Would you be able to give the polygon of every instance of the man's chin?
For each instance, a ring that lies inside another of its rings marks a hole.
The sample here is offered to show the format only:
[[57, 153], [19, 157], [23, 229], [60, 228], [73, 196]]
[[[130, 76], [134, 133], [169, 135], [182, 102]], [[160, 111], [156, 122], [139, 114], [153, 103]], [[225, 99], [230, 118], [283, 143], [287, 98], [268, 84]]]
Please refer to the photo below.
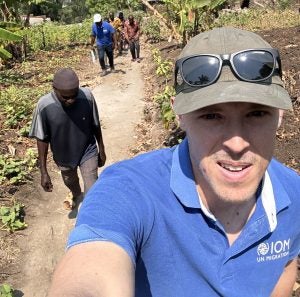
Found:
[[73, 104], [64, 104], [62, 105], [66, 108], [69, 108], [73, 106], [75, 104], [71, 103]]
[[254, 198], [256, 193], [258, 189], [253, 187], [248, 189], [242, 188], [241, 189], [234, 187], [231, 188], [221, 189], [216, 190], [215, 192], [219, 200], [225, 202], [223, 203], [236, 204], [242, 204]]

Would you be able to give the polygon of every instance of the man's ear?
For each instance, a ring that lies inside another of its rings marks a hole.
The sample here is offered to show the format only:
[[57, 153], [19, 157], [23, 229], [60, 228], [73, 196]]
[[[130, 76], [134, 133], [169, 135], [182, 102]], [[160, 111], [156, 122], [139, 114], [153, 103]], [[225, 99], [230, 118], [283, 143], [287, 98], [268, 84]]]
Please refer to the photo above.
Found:
[[283, 118], [284, 112], [284, 110], [280, 109], [279, 111], [279, 115], [277, 128], [279, 128], [281, 126]]

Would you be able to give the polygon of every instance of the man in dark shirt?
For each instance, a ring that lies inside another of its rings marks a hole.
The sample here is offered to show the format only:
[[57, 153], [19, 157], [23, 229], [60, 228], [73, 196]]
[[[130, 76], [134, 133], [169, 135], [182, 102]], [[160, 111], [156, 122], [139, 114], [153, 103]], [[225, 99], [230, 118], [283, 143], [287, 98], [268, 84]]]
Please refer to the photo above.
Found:
[[64, 182], [71, 192], [64, 202], [65, 208], [72, 209], [75, 205], [74, 200], [81, 196], [81, 189], [77, 172], [77, 167], [79, 167], [82, 175], [84, 186], [84, 193], [86, 193], [96, 180], [98, 175], [97, 168], [105, 164], [106, 158], [101, 129], [96, 102], [90, 90], [88, 89], [79, 87], [79, 79], [75, 72], [69, 68], [64, 68], [57, 71], [53, 80], [53, 91], [40, 98], [35, 109], [30, 133], [29, 136], [37, 139], [37, 143], [41, 175], [41, 185], [45, 191], [50, 192], [54, 189], [47, 169], [47, 156], [49, 143], [53, 154], [53, 158], [60, 170]]

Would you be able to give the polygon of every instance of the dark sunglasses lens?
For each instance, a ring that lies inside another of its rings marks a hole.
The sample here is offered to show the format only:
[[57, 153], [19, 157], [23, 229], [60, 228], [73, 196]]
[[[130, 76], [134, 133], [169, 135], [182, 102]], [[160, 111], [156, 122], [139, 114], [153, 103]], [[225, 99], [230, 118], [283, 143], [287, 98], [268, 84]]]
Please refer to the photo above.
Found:
[[274, 60], [273, 56], [270, 52], [258, 50], [254, 50], [252, 51], [245, 52], [237, 54], [233, 58], [233, 63], [236, 70], [239, 75], [244, 79], [252, 81], [256, 81], [265, 79], [271, 75], [274, 68]]
[[204, 55], [202, 56], [198, 56], [189, 58], [184, 61], [182, 65], [182, 74], [184, 78], [190, 85], [197, 86], [204, 86], [209, 84], [213, 82], [217, 77], [219, 72], [220, 66], [220, 62], [218, 58], [213, 56], [208, 56]]

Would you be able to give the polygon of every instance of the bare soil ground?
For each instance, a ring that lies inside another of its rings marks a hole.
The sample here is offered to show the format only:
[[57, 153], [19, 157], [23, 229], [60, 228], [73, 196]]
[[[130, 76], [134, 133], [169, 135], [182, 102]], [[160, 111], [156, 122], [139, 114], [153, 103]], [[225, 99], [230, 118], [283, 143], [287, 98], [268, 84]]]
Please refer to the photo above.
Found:
[[[15, 189], [18, 200], [26, 204], [26, 220], [29, 225], [28, 229], [9, 235], [0, 231], [0, 283], [7, 282], [13, 285], [16, 290], [17, 296], [44, 296], [50, 281], [53, 268], [62, 254], [67, 235], [74, 222], [67, 214], [62, 211], [60, 202], [66, 191], [54, 166], [51, 171], [56, 189], [54, 193], [45, 195], [39, 187], [39, 175], [36, 174], [32, 184]], [[109, 145], [114, 154], [109, 157], [108, 163], [146, 151], [176, 143], [176, 138], [181, 132], [175, 127], [170, 127], [167, 131], [162, 125], [157, 107], [152, 98], [154, 94], [161, 91], [165, 83], [155, 75], [155, 68], [151, 59], [150, 45], [144, 45], [142, 52], [143, 60], [140, 66], [129, 62], [129, 56], [120, 59], [116, 68], [123, 69], [126, 73], [119, 72], [115, 75], [111, 75], [103, 79], [99, 77], [99, 68], [92, 66], [87, 55], [83, 56], [81, 62], [75, 67], [80, 77], [81, 83], [93, 89], [97, 86], [107, 84], [122, 90], [123, 94], [113, 95], [113, 90], [109, 94], [117, 98], [107, 111], [107, 116], [118, 114], [114, 119], [117, 129]], [[284, 122], [278, 133], [277, 138], [275, 156], [282, 162], [300, 172], [300, 144], [299, 140], [300, 120], [300, 27], [296, 27], [259, 32], [270, 44], [280, 50], [283, 64], [284, 78], [289, 93], [293, 100], [294, 111], [286, 113]], [[163, 56], [171, 60], [176, 58], [180, 50], [177, 46], [166, 42], [162, 42], [153, 46], [160, 48]], [[143, 114], [139, 113], [141, 106], [137, 104], [124, 106], [124, 109], [117, 110], [117, 106], [121, 105], [123, 100], [129, 100], [136, 97], [143, 98]], [[138, 75], [130, 77], [132, 73], [138, 74], [144, 83], [144, 93], [139, 89], [130, 91], [130, 98], [125, 96], [129, 88], [138, 84], [132, 78], [138, 79]], [[126, 117], [136, 119], [130, 123], [135, 125], [135, 131], [128, 132], [122, 120]], [[108, 132], [104, 139], [109, 139], [110, 124], [103, 119], [104, 131]], [[101, 98], [105, 94], [100, 91], [97, 96], [100, 100], [99, 106], [103, 105], [106, 99]], [[300, 296], [299, 289], [293, 296]], [[104, 114], [100, 108], [100, 115]], [[48, 241], [45, 247], [44, 241]]]

